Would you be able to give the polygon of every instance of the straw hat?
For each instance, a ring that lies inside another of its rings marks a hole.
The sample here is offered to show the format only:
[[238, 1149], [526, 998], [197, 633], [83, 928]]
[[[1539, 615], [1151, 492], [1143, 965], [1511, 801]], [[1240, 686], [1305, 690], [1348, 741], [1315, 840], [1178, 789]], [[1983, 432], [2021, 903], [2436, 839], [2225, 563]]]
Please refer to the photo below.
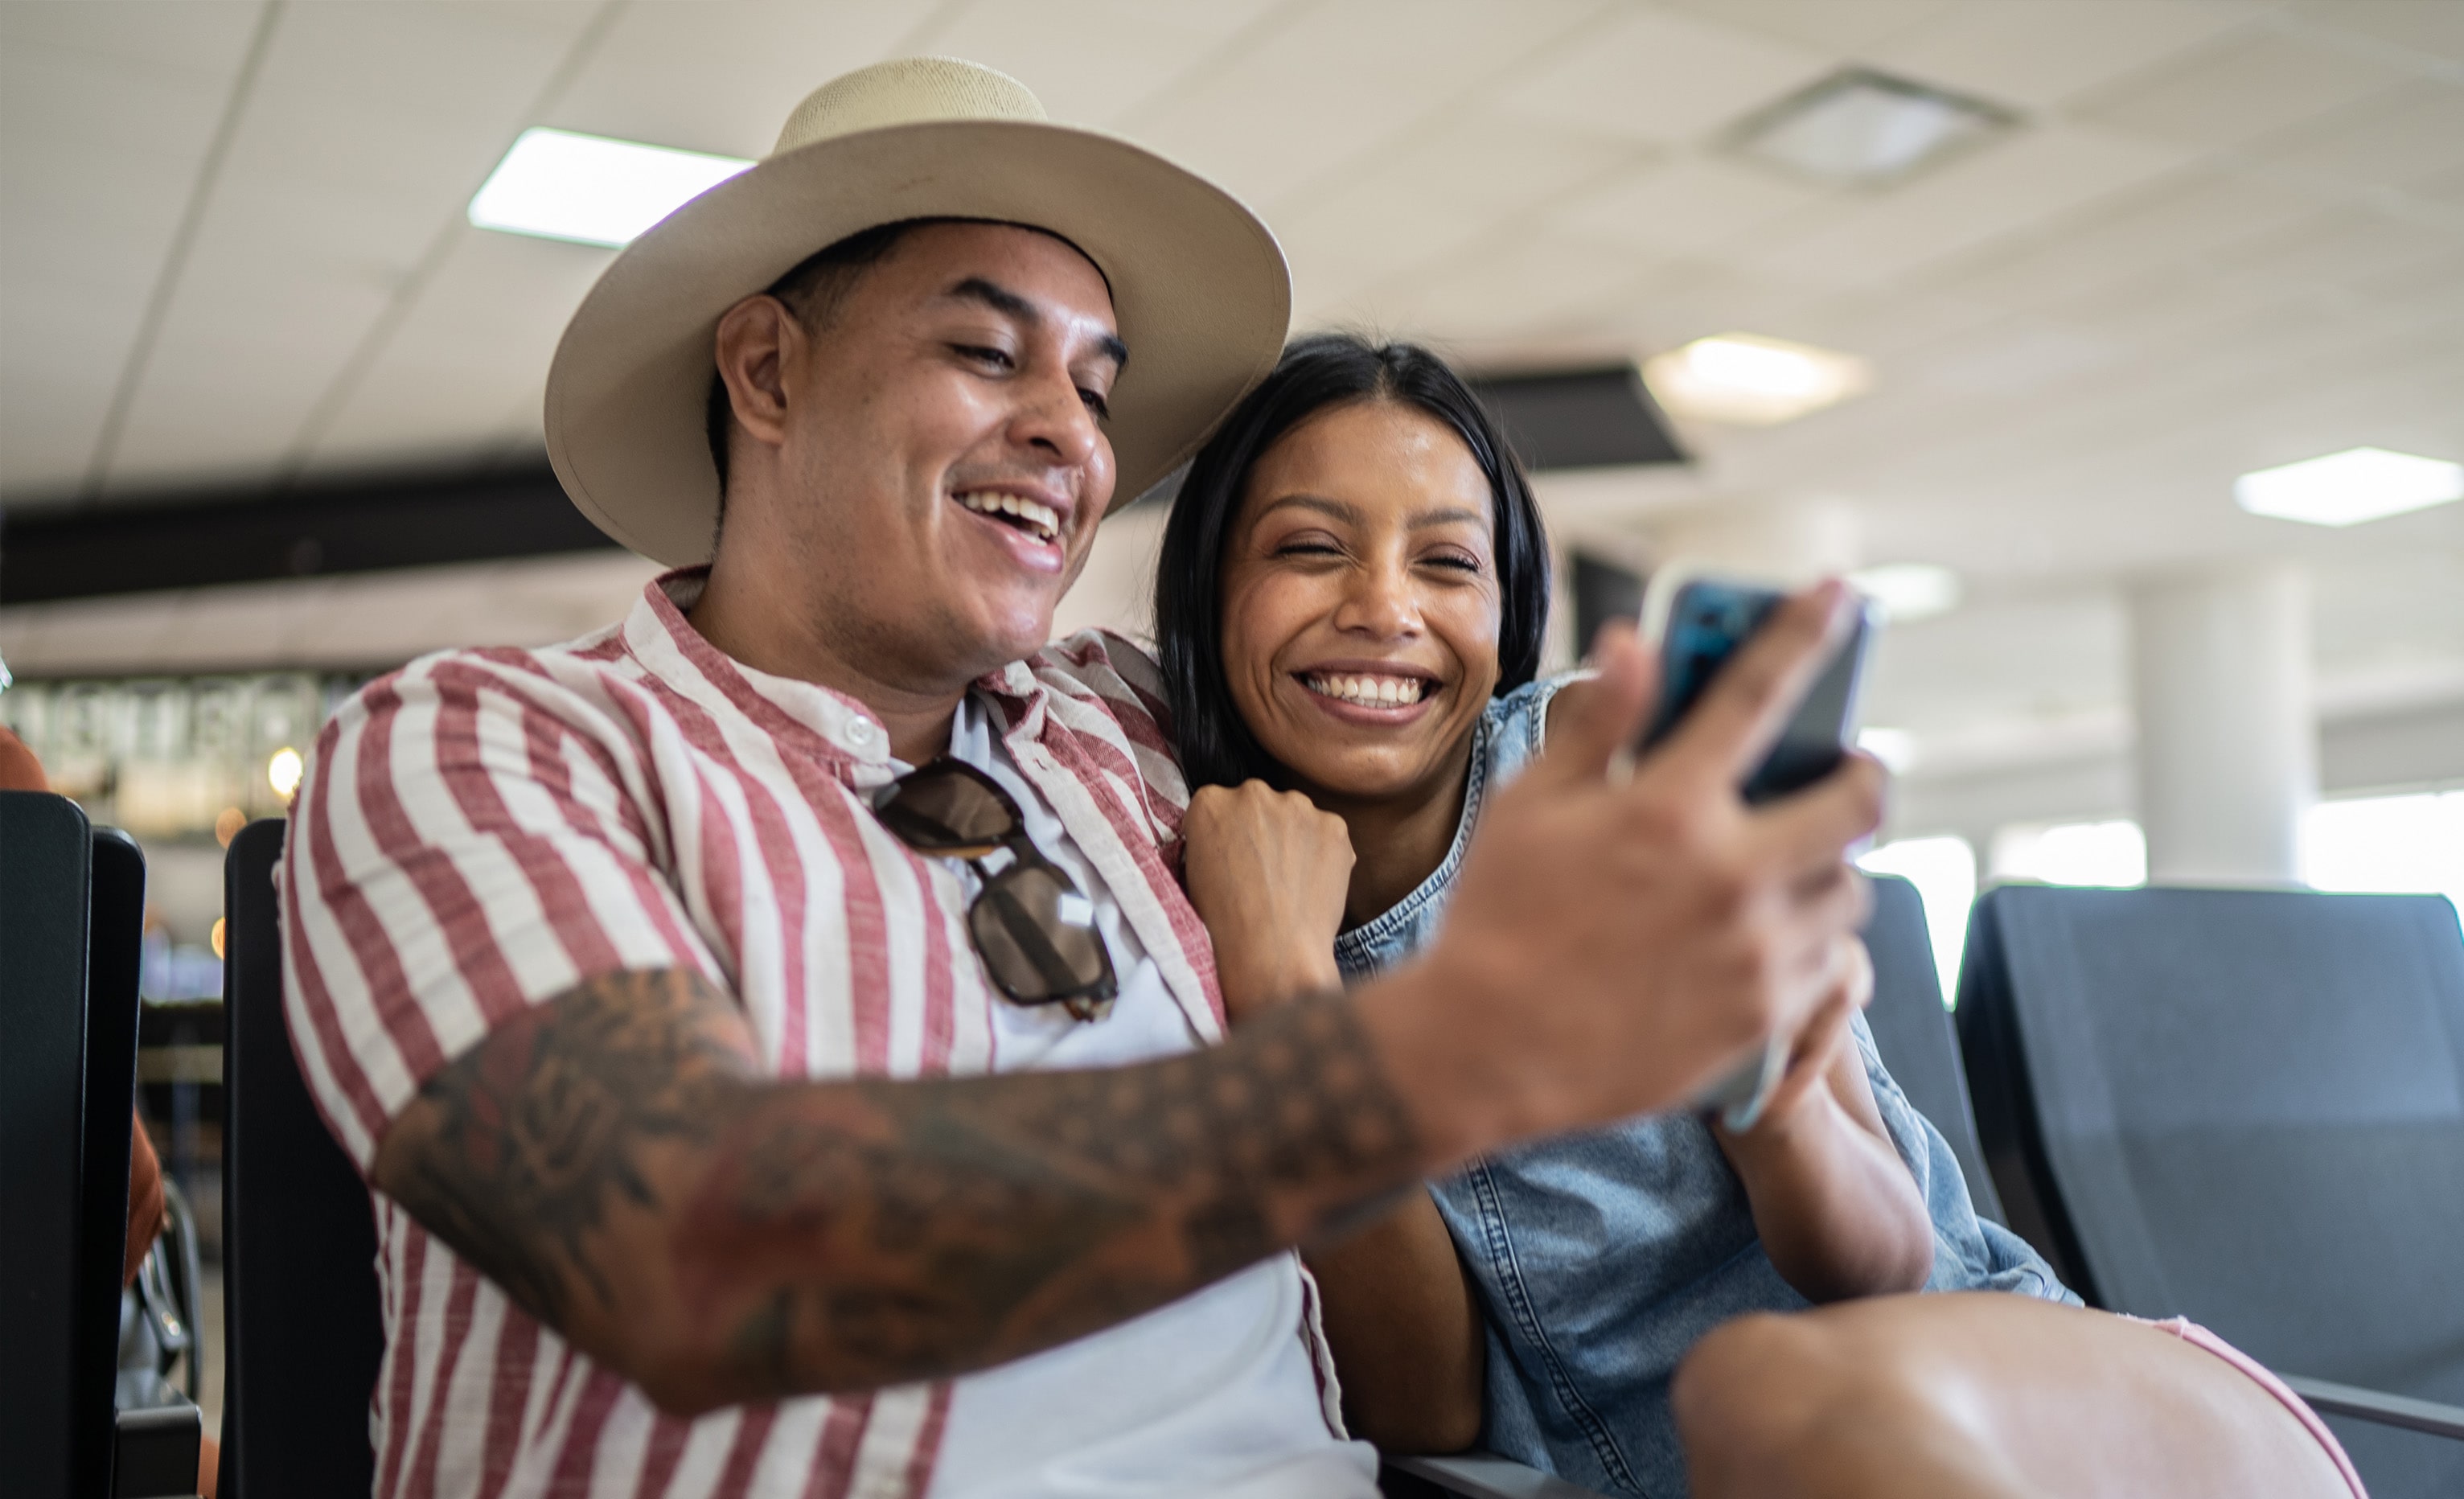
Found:
[[704, 435], [716, 322], [729, 306], [764, 289], [817, 250], [868, 228], [923, 216], [1013, 221], [1056, 232], [1086, 252], [1110, 281], [1119, 329], [1133, 357], [1110, 398], [1119, 506], [1164, 478], [1277, 359], [1289, 319], [1289, 274], [1269, 230], [1231, 195], [1145, 149], [1099, 132], [1052, 123], [1025, 86], [995, 70], [949, 58], [912, 58], [862, 68], [816, 89], [790, 117], [770, 157], [696, 197], [633, 241], [601, 276], [565, 329], [548, 378], [544, 422], [551, 461], [569, 496], [603, 530], [631, 549], [675, 566], [710, 559], [719, 486]]

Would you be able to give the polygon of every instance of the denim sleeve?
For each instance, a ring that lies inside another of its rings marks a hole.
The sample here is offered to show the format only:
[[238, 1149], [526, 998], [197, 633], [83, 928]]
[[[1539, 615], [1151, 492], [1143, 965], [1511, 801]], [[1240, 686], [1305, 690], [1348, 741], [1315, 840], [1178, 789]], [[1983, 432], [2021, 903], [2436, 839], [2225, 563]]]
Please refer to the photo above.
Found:
[[1863, 1015], [1853, 1018], [1852, 1028], [1876, 1103], [1897, 1151], [1914, 1178], [1931, 1219], [1935, 1244], [1934, 1266], [1924, 1289], [1928, 1291], [1989, 1290], [2013, 1291], [2072, 1305], [2081, 1304], [2029, 1245], [2000, 1225], [1979, 1218], [1954, 1155], [1939, 1131], [1912, 1105], [1883, 1066]]

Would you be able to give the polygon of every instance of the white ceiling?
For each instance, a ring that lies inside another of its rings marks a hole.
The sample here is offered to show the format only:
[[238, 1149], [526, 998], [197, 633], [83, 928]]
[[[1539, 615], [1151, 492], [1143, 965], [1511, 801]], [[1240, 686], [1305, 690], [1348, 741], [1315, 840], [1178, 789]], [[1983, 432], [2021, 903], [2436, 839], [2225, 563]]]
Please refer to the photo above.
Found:
[[[2263, 554], [2308, 558], [2319, 575], [2319, 661], [2329, 706], [2464, 693], [2464, 506], [2333, 533], [2241, 516], [2228, 498], [2235, 473], [2364, 443], [2464, 460], [2464, 0], [997, 0], [244, 3], [240, 0], [0, 2], [0, 501], [93, 504], [172, 486], [279, 482], [386, 465], [533, 461], [547, 355], [605, 253], [471, 230], [463, 206], [520, 128], [538, 122], [754, 156], [805, 89], [847, 67], [898, 53], [957, 53], [1021, 76], [1056, 115], [1129, 133], [1226, 182], [1275, 226], [1293, 258], [1303, 325], [1337, 320], [1433, 339], [1488, 365], [1656, 349], [1735, 329], [1838, 347], [1875, 363], [1872, 394], [1768, 431], [1688, 430], [1702, 462], [1688, 475], [1587, 486], [1560, 528], [1615, 543], [1675, 509], [1816, 501], [1854, 506], [1868, 559], [1946, 562], [1969, 578], [1970, 605], [1892, 641], [1874, 712], [1947, 744], [2110, 715], [2122, 699], [2118, 584], [2137, 573]], [[1716, 141], [1734, 121], [1850, 60], [2001, 102], [2025, 120], [2012, 135], [1881, 193], [1820, 189], [1727, 156]]]

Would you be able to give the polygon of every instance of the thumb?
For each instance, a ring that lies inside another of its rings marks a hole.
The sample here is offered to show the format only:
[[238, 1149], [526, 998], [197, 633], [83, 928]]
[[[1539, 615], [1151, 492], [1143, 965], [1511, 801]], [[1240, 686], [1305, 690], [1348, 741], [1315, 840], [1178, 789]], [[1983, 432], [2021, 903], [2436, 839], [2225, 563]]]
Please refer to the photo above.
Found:
[[1596, 635], [1590, 662], [1597, 675], [1569, 691], [1562, 711], [1551, 716], [1546, 752], [1531, 773], [1569, 782], [1599, 780], [1626, 754], [1639, 736], [1657, 683], [1657, 664], [1630, 622], [1618, 620], [1604, 625]]

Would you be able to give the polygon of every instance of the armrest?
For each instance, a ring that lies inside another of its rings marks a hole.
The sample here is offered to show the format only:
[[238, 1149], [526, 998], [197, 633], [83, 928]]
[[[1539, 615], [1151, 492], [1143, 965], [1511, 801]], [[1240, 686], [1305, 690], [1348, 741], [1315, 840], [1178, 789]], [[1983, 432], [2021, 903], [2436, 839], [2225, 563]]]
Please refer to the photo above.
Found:
[[197, 1491], [201, 1437], [201, 1412], [196, 1405], [184, 1400], [165, 1405], [116, 1411], [116, 1448], [112, 1486], [113, 1499], [171, 1499], [175, 1496], [193, 1496]]
[[2464, 1407], [2296, 1376], [2278, 1374], [2283, 1382], [2321, 1413], [2339, 1415], [2464, 1441]]
[[1507, 1459], [1478, 1452], [1441, 1457], [1416, 1456], [1384, 1456], [1385, 1466], [1423, 1480], [1461, 1499], [1605, 1499], [1596, 1492]]

